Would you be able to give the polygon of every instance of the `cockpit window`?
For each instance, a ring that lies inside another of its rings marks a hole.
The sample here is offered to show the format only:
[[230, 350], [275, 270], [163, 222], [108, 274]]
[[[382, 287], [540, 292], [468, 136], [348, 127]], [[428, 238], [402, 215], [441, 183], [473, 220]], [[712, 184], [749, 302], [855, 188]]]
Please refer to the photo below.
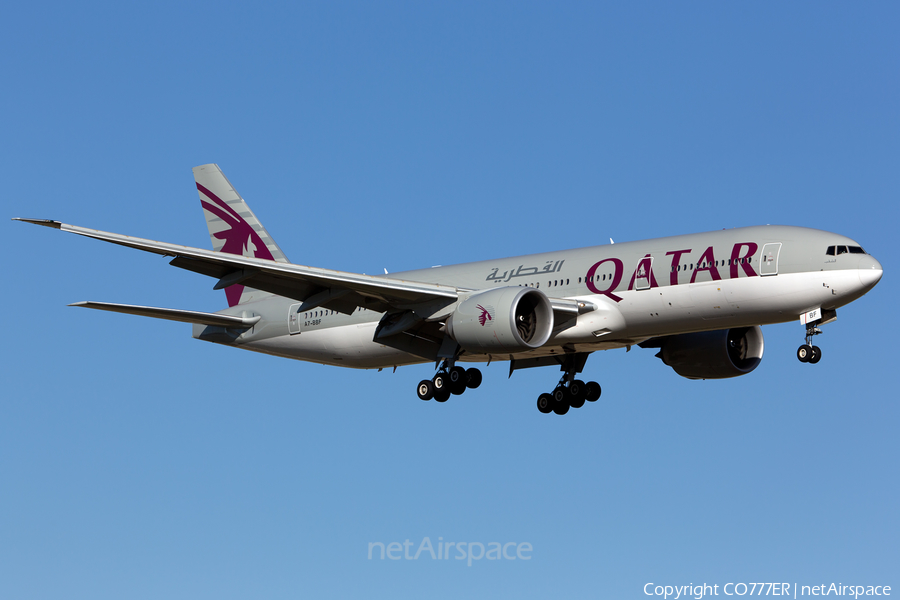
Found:
[[833, 256], [850, 253], [851, 254], [867, 254], [864, 249], [859, 246], [828, 246], [826, 251], [826, 255]]

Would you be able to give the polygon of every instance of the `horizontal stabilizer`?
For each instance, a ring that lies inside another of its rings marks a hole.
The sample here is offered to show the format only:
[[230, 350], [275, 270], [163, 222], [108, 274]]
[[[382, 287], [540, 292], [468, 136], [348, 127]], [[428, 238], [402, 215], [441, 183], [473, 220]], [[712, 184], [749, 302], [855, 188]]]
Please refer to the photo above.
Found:
[[175, 321], [237, 329], [249, 329], [260, 320], [261, 316], [256, 316], [247, 318], [243, 317], [195, 311], [131, 305], [88, 301], [83, 301], [68, 305], [123, 313]]

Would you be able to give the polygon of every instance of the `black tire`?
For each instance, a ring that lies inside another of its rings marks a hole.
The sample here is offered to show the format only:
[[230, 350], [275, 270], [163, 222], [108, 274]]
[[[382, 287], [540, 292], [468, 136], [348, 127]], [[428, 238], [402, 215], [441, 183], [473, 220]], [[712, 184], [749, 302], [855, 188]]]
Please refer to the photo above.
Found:
[[586, 399], [587, 393], [587, 388], [585, 382], [578, 380], [573, 380], [570, 384], [568, 389], [570, 394], [571, 398], [582, 402]]
[[453, 367], [447, 372], [446, 379], [448, 388], [453, 395], [461, 395], [466, 389], [466, 380], [465, 369], [461, 367]]
[[434, 396], [434, 388], [433, 384], [431, 380], [422, 380], [418, 385], [417, 390], [417, 394], [420, 399], [424, 401], [431, 400]]
[[552, 408], [553, 412], [559, 415], [563, 415], [567, 413], [570, 409], [570, 405], [566, 402], [554, 402]]
[[467, 387], [471, 389], [476, 389], [481, 385], [482, 381], [482, 374], [480, 370], [476, 368], [471, 368], [466, 370], [466, 376], [465, 378]]
[[546, 393], [542, 393], [538, 398], [537, 403], [538, 410], [542, 413], [547, 414], [553, 411], [553, 399], [551, 395]]
[[449, 389], [445, 386], [440, 390], [436, 390], [434, 393], [434, 399], [438, 402], [442, 403], [447, 401], [450, 397], [451, 393]]
[[585, 385], [586, 393], [586, 400], [590, 402], [595, 402], [600, 398], [601, 394], [601, 386], [597, 382], [591, 381]]
[[456, 384], [461, 382], [464, 384], [466, 380], [466, 372], [464, 368], [460, 367], [453, 367], [447, 372], [448, 381], [452, 384]]
[[439, 391], [449, 387], [449, 382], [446, 374], [442, 373], [437, 373], [432, 379], [433, 386], [435, 395]]
[[553, 398], [555, 404], [566, 404], [568, 407], [569, 401], [569, 396], [566, 388], [561, 386], [556, 387], [551, 394]]
[[814, 364], [818, 363], [821, 358], [822, 354], [821, 353], [821, 349], [817, 346], [812, 346], [812, 354], [809, 359], [809, 363]]
[[569, 403], [572, 408], [580, 408], [584, 406], [586, 399], [583, 394], [578, 396], [575, 395], [570, 392], [569, 395]]
[[812, 347], [806, 344], [803, 344], [798, 348], [797, 353], [797, 357], [799, 361], [804, 363], [809, 362], [812, 354]]

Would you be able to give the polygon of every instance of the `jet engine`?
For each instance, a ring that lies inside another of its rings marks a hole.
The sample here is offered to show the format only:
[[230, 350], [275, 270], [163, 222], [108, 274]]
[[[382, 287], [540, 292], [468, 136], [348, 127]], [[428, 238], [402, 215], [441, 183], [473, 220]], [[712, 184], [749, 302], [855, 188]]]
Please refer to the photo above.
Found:
[[465, 350], [477, 353], [492, 353], [517, 352], [538, 348], [549, 340], [554, 323], [552, 307], [546, 295], [537, 289], [517, 286], [499, 288], [474, 294], [459, 304], [447, 320], [447, 332]]
[[764, 342], [762, 332], [759, 326], [669, 336], [658, 341], [661, 350], [656, 356], [682, 376], [691, 379], [717, 379], [734, 377], [747, 374], [755, 369], [763, 358]]

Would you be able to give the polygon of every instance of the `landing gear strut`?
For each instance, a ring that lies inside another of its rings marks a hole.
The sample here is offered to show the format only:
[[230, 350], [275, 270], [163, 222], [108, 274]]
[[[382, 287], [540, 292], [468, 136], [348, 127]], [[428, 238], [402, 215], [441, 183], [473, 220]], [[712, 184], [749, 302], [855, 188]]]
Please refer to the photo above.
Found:
[[599, 399], [601, 395], [601, 386], [593, 381], [586, 383], [574, 378], [576, 373], [572, 370], [564, 373], [555, 389], [550, 393], [543, 393], [538, 397], [537, 406], [539, 411], [546, 414], [552, 412], [561, 415], [566, 414], [570, 408], [581, 408], [586, 402], [593, 402]]
[[420, 399], [426, 401], [433, 398], [439, 402], [445, 402], [453, 395], [461, 395], [467, 389], [474, 389], [480, 386], [482, 379], [482, 373], [476, 368], [467, 369], [453, 365], [450, 361], [445, 360], [439, 370], [431, 380], [422, 380], [417, 387], [417, 394]]
[[797, 357], [800, 362], [815, 364], [821, 359], [822, 354], [821, 350], [818, 346], [812, 345], [813, 336], [823, 333], [814, 323], [806, 323], [806, 330], [805, 343], [798, 348], [797, 353]]

